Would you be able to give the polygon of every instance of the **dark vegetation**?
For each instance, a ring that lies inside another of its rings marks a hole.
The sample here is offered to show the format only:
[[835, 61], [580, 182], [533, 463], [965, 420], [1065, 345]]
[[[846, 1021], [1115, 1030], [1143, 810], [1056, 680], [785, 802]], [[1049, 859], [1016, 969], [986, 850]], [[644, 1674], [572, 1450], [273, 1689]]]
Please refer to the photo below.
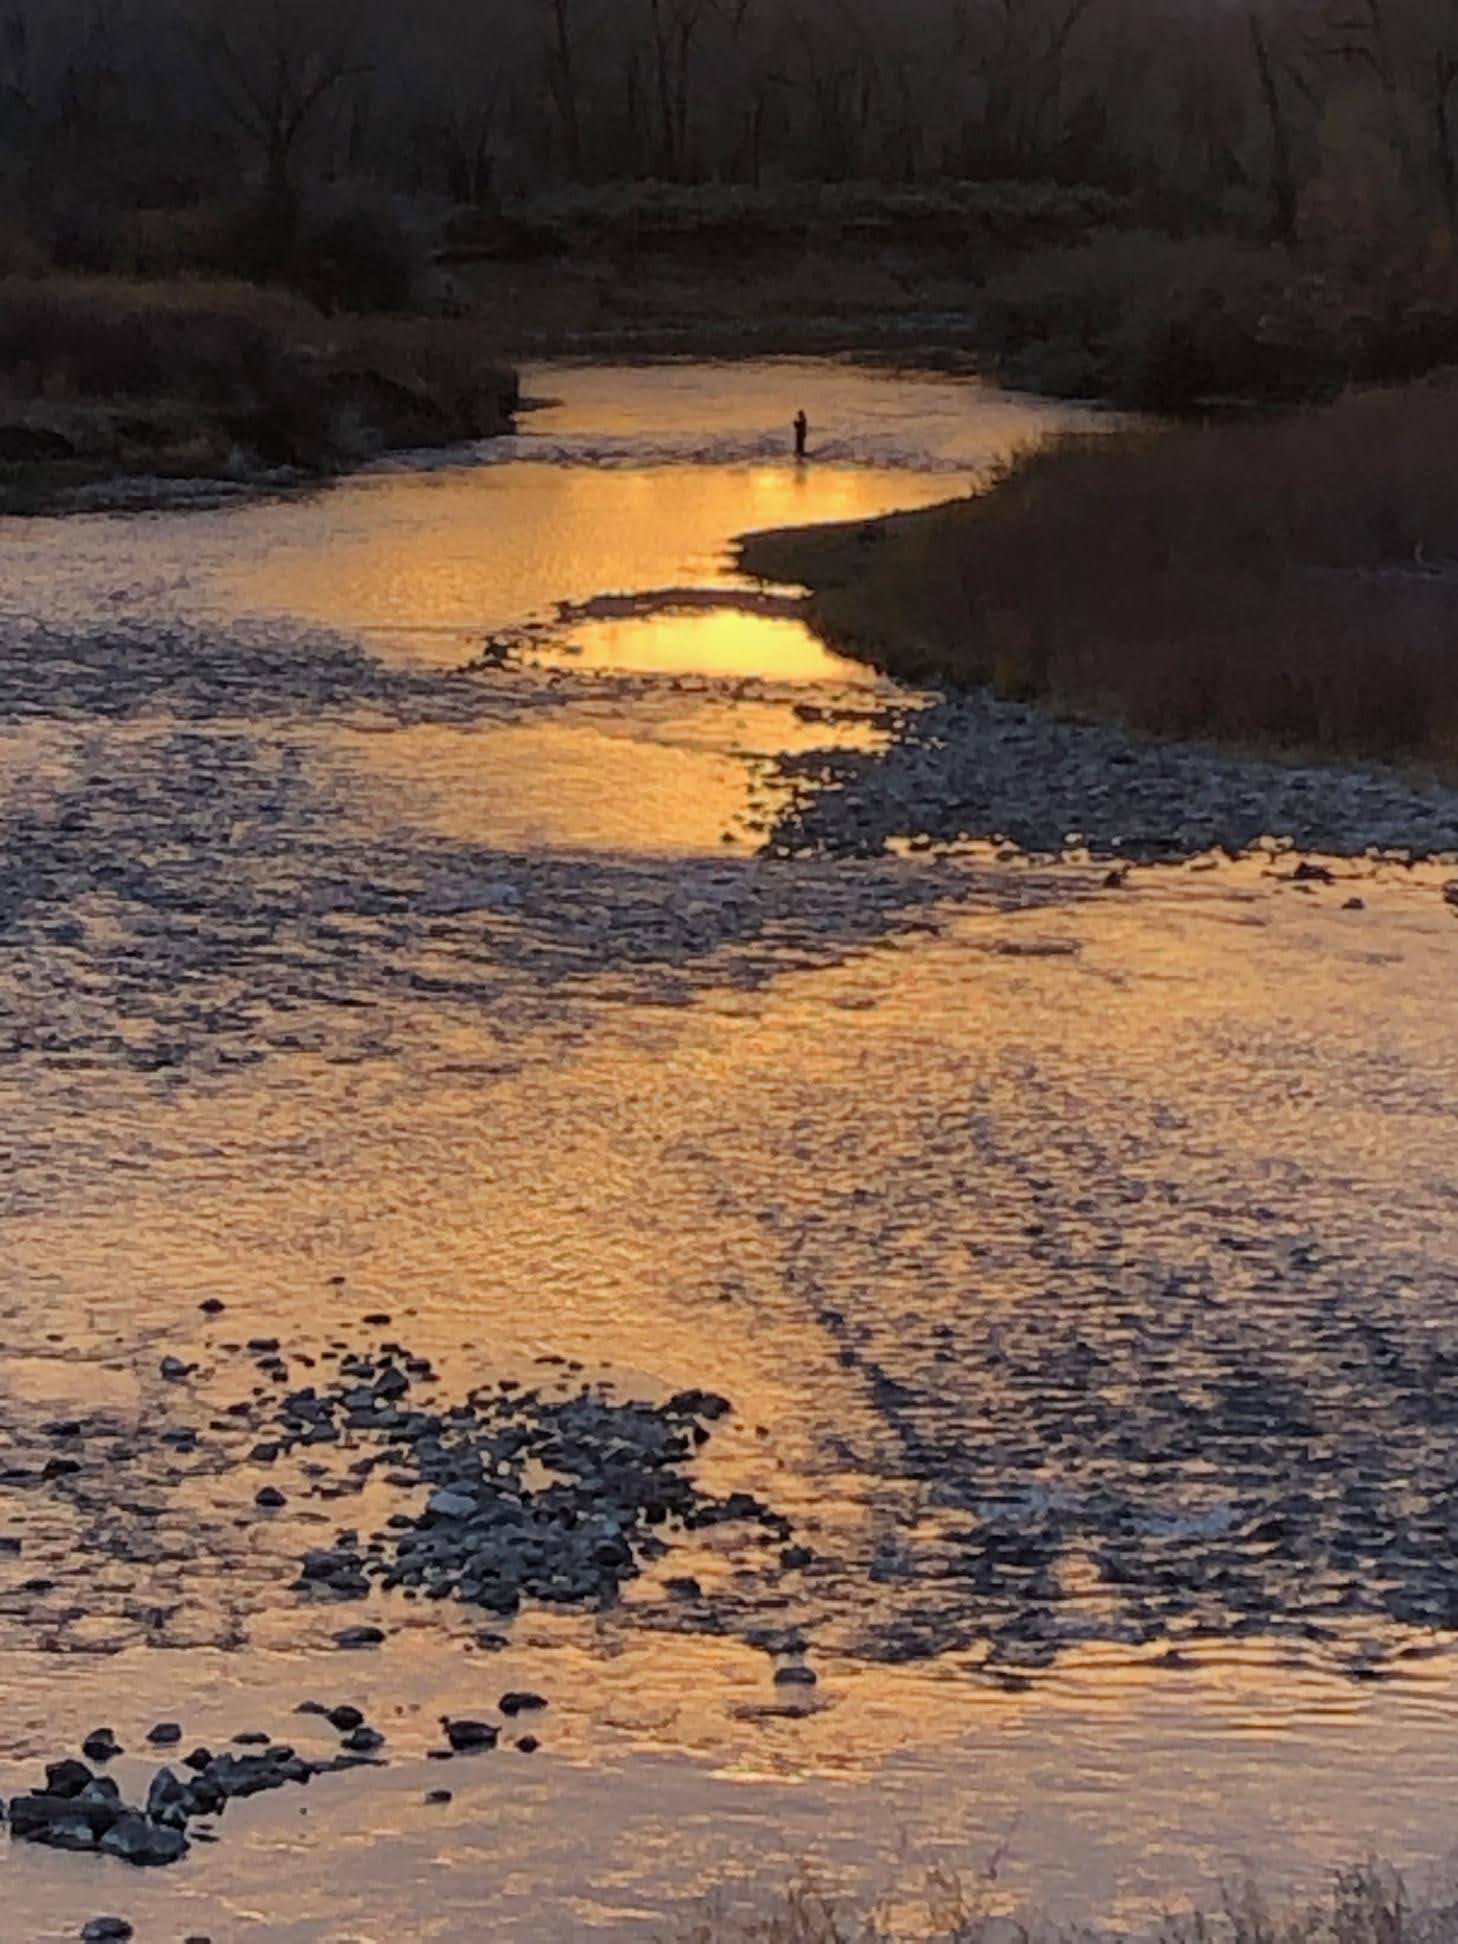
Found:
[[1406, 377], [1450, 360], [1458, 343], [1458, 17], [1445, 0], [1237, 0], [1215, 7], [1137, 0], [418, 0], [408, 9], [354, 0], [0, 0], [0, 271], [155, 279], [237, 277], [293, 289], [327, 312], [468, 310], [498, 352], [583, 340], [708, 337], [732, 314], [766, 345], [856, 341], [890, 319], [904, 337], [985, 348], [1019, 381], [1178, 410], [1225, 398], [1326, 396], [1349, 382]]
[[435, 444], [500, 432], [515, 405], [515, 377], [487, 356], [464, 324], [421, 318], [327, 318], [301, 297], [231, 283], [134, 284], [115, 279], [52, 278], [0, 280], [0, 402], [0, 493], [21, 504], [38, 465], [49, 485], [80, 482], [118, 470], [178, 477], [249, 477], [274, 468], [320, 474], [388, 448]]
[[[897, 1885], [871, 1906], [834, 1893], [808, 1874], [763, 1901], [758, 1914], [738, 1915], [718, 1899], [679, 1933], [678, 1944], [911, 1944], [988, 1944], [1009, 1936], [1025, 1944], [1097, 1944], [1113, 1935], [1092, 1927], [1060, 1927], [1049, 1921], [1007, 1916], [995, 1864], [990, 1871], [966, 1878], [942, 1868], [931, 1870], [921, 1886]], [[1228, 1885], [1214, 1904], [1169, 1914], [1147, 1932], [1154, 1944], [1451, 1944], [1458, 1931], [1458, 1906], [1450, 1884], [1438, 1882], [1423, 1891], [1413, 1890], [1394, 1867], [1372, 1860], [1335, 1871], [1324, 1894], [1305, 1901], [1272, 1899], [1253, 1881]]]
[[882, 523], [753, 537], [744, 549], [750, 572], [811, 587], [810, 617], [834, 645], [908, 679], [937, 679], [1122, 721], [1151, 732], [1332, 755], [1412, 761], [1458, 777], [1458, 687], [1453, 678], [1453, 642], [1458, 636], [1458, 501], [1453, 491], [1458, 389], [1432, 382], [1346, 397], [1331, 407], [1284, 417], [1070, 441], [1024, 456], [985, 495]]

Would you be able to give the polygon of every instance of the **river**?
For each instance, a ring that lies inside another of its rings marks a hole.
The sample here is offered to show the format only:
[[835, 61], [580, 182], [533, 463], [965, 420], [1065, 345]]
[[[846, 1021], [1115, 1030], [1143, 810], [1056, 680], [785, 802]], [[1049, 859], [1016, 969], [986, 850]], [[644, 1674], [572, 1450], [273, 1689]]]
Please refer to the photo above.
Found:
[[[884, 739], [897, 694], [732, 580], [728, 543], [750, 528], [912, 509], [966, 489], [1023, 443], [1089, 420], [965, 381], [784, 362], [535, 369], [520, 437], [276, 500], [0, 526], [4, 1090], [0, 1529], [0, 1782], [9, 1793], [103, 1720], [128, 1746], [118, 1777], [146, 1776], [140, 1737], [161, 1716], [214, 1745], [246, 1727], [304, 1743], [299, 1700], [357, 1701], [389, 1734], [388, 1764], [232, 1806], [214, 1844], [150, 1874], [15, 1843], [4, 1854], [7, 1937], [62, 1940], [99, 1910], [124, 1909], [142, 1938], [611, 1940], [669, 1934], [707, 1891], [771, 1887], [805, 1861], [866, 1896], [939, 1863], [1055, 1919], [1140, 1925], [1246, 1867], [1297, 1890], [1370, 1850], [1425, 1868], [1451, 1844], [1458, 1493], [1458, 1000], [1451, 915], [1398, 866], [1296, 887], [1265, 858], [1154, 869], [1115, 899], [1086, 864], [894, 850], [881, 859], [765, 859], [780, 753]], [[752, 1492], [790, 1521], [807, 1563], [767, 1567], [726, 1528], [684, 1535], [602, 1612], [524, 1608], [500, 1654], [479, 1649], [480, 1612], [377, 1595], [384, 1646], [341, 1657], [330, 1634], [365, 1609], [302, 1602], [296, 1563], [347, 1517], [324, 1470], [294, 1469], [279, 1516], [257, 1515], [255, 1471], [187, 1460], [187, 1438], [239, 1394], [231, 1342], [276, 1337], [299, 1360], [336, 1355], [382, 1315], [456, 1387], [576, 1365], [635, 1397], [708, 1386], [733, 1403], [697, 1462], [710, 1489]], [[507, 1685], [549, 1695], [539, 1751], [449, 1765], [450, 1802], [425, 1806], [438, 1715], [479, 1711]], [[776, 1688], [770, 1648], [793, 1640], [819, 1676], [813, 1691]], [[596, 597], [691, 588], [724, 605], [647, 600], [582, 612]], [[786, 459], [788, 420], [805, 405], [813, 462]]]

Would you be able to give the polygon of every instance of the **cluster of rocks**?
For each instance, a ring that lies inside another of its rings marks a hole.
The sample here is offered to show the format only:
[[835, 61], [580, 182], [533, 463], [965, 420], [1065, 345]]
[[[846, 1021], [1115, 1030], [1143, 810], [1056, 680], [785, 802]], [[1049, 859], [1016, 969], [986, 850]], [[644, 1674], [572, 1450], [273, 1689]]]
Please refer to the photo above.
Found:
[[[272, 1601], [282, 1583], [314, 1606], [369, 1601], [373, 1610], [343, 1617], [331, 1635], [340, 1649], [369, 1650], [385, 1643], [403, 1601], [460, 1603], [472, 1611], [483, 1649], [508, 1644], [488, 1627], [530, 1605], [601, 1608], [687, 1536], [717, 1528], [738, 1562], [734, 1598], [744, 1599], [810, 1559], [784, 1516], [748, 1491], [708, 1491], [698, 1476], [697, 1456], [731, 1406], [711, 1391], [690, 1388], [659, 1401], [617, 1396], [609, 1383], [588, 1384], [581, 1365], [544, 1353], [531, 1373], [462, 1391], [444, 1386], [429, 1359], [389, 1336], [390, 1316], [375, 1311], [363, 1319], [368, 1334], [326, 1341], [228, 1334], [226, 1325], [157, 1356], [145, 1431], [111, 1415], [36, 1424], [5, 1478], [65, 1503], [70, 1515], [65, 1577], [32, 1577], [10, 1591], [97, 1630], [113, 1613], [106, 1592], [72, 1596], [71, 1581], [88, 1558], [148, 1566], [159, 1557], [157, 1523], [185, 1507], [185, 1558], [209, 1578], [224, 1558], [238, 1563], [230, 1579], [230, 1612], [240, 1615], [252, 1600]], [[720, 1599], [686, 1602], [678, 1595], [649, 1605], [657, 1622], [680, 1630], [721, 1632], [730, 1621]], [[114, 1618], [128, 1626], [139, 1613], [154, 1636], [169, 1615], [128, 1600]], [[131, 1490], [119, 1497], [112, 1482], [116, 1466], [126, 1466]], [[216, 1325], [225, 1306], [210, 1298], [199, 1308]]]
[[1273, 837], [1301, 849], [1354, 858], [1375, 850], [1436, 857], [1458, 853], [1458, 791], [1392, 771], [1287, 764], [1186, 744], [1149, 740], [1112, 725], [1055, 717], [1035, 708], [974, 691], [903, 710], [889, 745], [877, 750], [831, 749], [785, 755], [776, 767], [790, 797], [765, 847], [772, 856], [875, 856], [896, 839], [950, 844], [970, 840], [1004, 841], [1029, 854], [1057, 857], [1071, 850], [1140, 861], [1174, 861], [1220, 849], [1238, 855]]
[[[0, 1805], [0, 1819], [8, 1820], [12, 1838], [56, 1849], [108, 1857], [140, 1867], [165, 1866], [182, 1860], [195, 1840], [213, 1840], [212, 1823], [232, 1801], [294, 1785], [308, 1785], [315, 1777], [378, 1763], [386, 1739], [352, 1703], [329, 1705], [312, 1700], [301, 1703], [296, 1713], [322, 1718], [341, 1738], [341, 1752], [325, 1759], [309, 1759], [260, 1731], [245, 1731], [233, 1737], [234, 1748], [217, 1753], [204, 1746], [153, 1772], [142, 1803], [127, 1803], [116, 1780], [72, 1756], [48, 1763], [43, 1784]], [[438, 1761], [497, 1749], [503, 1730], [499, 1723], [469, 1717], [442, 1716], [443, 1746], [430, 1752]], [[83, 1944], [122, 1944], [134, 1934], [128, 1919], [111, 1915], [91, 1919], [82, 1931]], [[502, 1693], [496, 1707], [508, 1725], [548, 1708], [547, 1698], [528, 1689]], [[111, 1728], [99, 1728], [86, 1736], [81, 1748], [93, 1765], [103, 1765], [124, 1752]], [[159, 1721], [145, 1737], [153, 1747], [170, 1747], [182, 1741], [181, 1724]], [[517, 1734], [514, 1748], [529, 1756], [541, 1746], [534, 1733]], [[432, 1789], [425, 1802], [444, 1805], [453, 1799], [450, 1789]], [[208, 1939], [191, 1939], [188, 1944], [209, 1944]]]
[[[501, 1616], [515, 1613], [525, 1600], [561, 1605], [603, 1604], [667, 1546], [661, 1532], [670, 1523], [690, 1531], [737, 1520], [758, 1527], [766, 1544], [786, 1545], [792, 1533], [788, 1521], [745, 1492], [717, 1498], [699, 1489], [686, 1467], [730, 1404], [710, 1391], [684, 1391], [659, 1404], [614, 1400], [600, 1389], [556, 1398], [505, 1380], [445, 1407], [416, 1401], [417, 1387], [435, 1378], [428, 1361], [391, 1342], [374, 1355], [344, 1355], [332, 1382], [288, 1391], [263, 1427], [252, 1457], [268, 1464], [292, 1451], [347, 1442], [362, 1453], [349, 1466], [358, 1478], [378, 1472], [396, 1488], [429, 1488], [423, 1510], [393, 1512], [378, 1533], [341, 1529], [332, 1545], [307, 1552], [297, 1587], [313, 1597], [360, 1599], [377, 1587], [417, 1598], [454, 1598]], [[264, 1372], [283, 1382], [287, 1371], [270, 1340], [252, 1344]], [[265, 1487], [256, 1497], [266, 1508], [287, 1502], [277, 1487]]]
[[[271, 1743], [256, 1753], [194, 1749], [179, 1765], [185, 1774], [164, 1765], [153, 1774], [142, 1804], [127, 1803], [116, 1780], [71, 1757], [47, 1764], [44, 1784], [9, 1801], [8, 1819], [12, 1837], [57, 1849], [100, 1854], [139, 1866], [164, 1866], [179, 1861], [191, 1847], [191, 1825], [221, 1815], [230, 1801], [294, 1784], [306, 1785], [319, 1775], [355, 1767], [368, 1760], [383, 1738], [375, 1736], [372, 1745], [346, 1739], [345, 1753], [321, 1760], [305, 1759], [289, 1745]], [[108, 1729], [89, 1736], [83, 1746], [98, 1762], [121, 1751]]]

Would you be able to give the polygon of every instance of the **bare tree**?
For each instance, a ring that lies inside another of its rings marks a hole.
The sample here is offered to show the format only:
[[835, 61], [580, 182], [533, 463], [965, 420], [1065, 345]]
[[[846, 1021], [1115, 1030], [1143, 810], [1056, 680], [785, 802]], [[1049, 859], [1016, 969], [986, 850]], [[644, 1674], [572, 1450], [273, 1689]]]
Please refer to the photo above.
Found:
[[1291, 135], [1280, 86], [1259, 12], [1252, 8], [1248, 16], [1248, 25], [1260, 92], [1269, 125], [1271, 150], [1270, 181], [1273, 233], [1278, 240], [1289, 245], [1296, 237], [1298, 198]]
[[567, 171], [572, 180], [581, 180], [583, 175], [584, 152], [579, 85], [578, 5], [575, 0], [539, 0], [545, 14], [545, 54], [549, 89], [560, 125]]
[[295, 162], [302, 144], [333, 98], [368, 67], [364, 57], [366, 18], [362, 0], [219, 0], [190, 29], [224, 116], [262, 163], [268, 205], [276, 223], [291, 225], [295, 200]]

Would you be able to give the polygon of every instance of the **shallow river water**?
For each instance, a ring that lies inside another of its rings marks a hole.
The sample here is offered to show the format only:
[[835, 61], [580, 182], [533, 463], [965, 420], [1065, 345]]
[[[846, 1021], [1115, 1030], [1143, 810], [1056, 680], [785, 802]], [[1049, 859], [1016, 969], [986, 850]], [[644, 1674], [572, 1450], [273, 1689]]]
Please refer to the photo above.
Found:
[[[1372, 1849], [1424, 1868], [1448, 1856], [1458, 1716], [1458, 1002], [1452, 917], [1401, 868], [1298, 887], [1264, 861], [1143, 871], [1116, 897], [1090, 867], [906, 850], [873, 860], [760, 858], [780, 753], [884, 737], [891, 692], [774, 609], [648, 601], [559, 616], [599, 596], [732, 588], [725, 550], [739, 531], [930, 504], [1077, 415], [966, 383], [777, 364], [536, 370], [520, 439], [265, 504], [0, 526], [0, 1157], [0, 1790], [10, 1794], [102, 1720], [134, 1751], [159, 1716], [212, 1744], [255, 1726], [313, 1749], [300, 1700], [355, 1701], [389, 1734], [388, 1764], [232, 1805], [214, 1844], [154, 1874], [14, 1843], [0, 1854], [5, 1939], [70, 1939], [97, 1910], [124, 1910], [144, 1940], [609, 1939], [669, 1935], [705, 1890], [771, 1886], [806, 1861], [868, 1895], [944, 1863], [1053, 1918], [1137, 1926], [1246, 1867], [1296, 1889]], [[731, 1400], [696, 1463], [707, 1490], [751, 1492], [790, 1523], [805, 1560], [788, 1567], [724, 1526], [682, 1535], [601, 1613], [525, 1608], [493, 1654], [455, 1602], [306, 1603], [292, 1587], [300, 1558], [374, 1505], [337, 1471], [293, 1462], [277, 1516], [256, 1511], [257, 1469], [188, 1459], [187, 1437], [244, 1393], [235, 1346], [274, 1337], [295, 1367], [385, 1332], [431, 1357], [451, 1393], [487, 1380], [555, 1381], [565, 1358], [638, 1398], [705, 1386]], [[479, 1713], [507, 1686], [546, 1693], [540, 1749], [447, 1766], [452, 1802], [426, 1806], [439, 1715]], [[774, 1686], [775, 1650], [793, 1644], [819, 1676], [814, 1689]], [[341, 1655], [332, 1632], [367, 1617], [388, 1634], [377, 1653]], [[786, 463], [783, 426], [805, 403], [814, 463]]]

